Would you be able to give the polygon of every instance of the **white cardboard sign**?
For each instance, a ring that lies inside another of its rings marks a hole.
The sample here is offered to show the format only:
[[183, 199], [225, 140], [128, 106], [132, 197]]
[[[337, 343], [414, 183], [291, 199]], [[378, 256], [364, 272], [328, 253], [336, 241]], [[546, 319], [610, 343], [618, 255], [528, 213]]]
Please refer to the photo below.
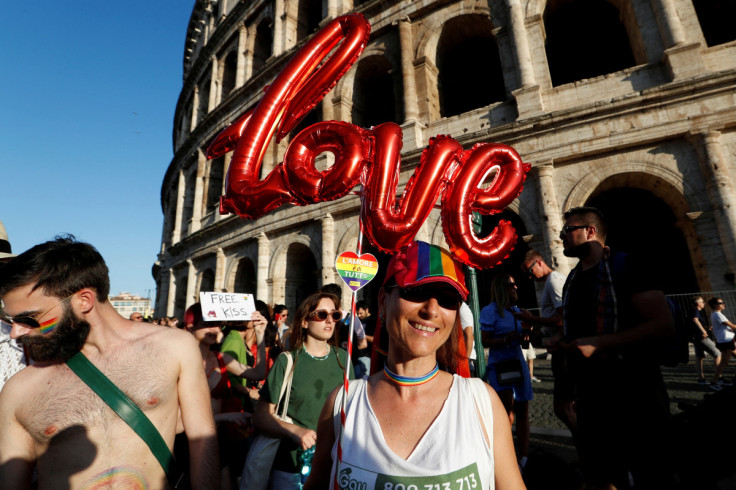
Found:
[[254, 295], [245, 293], [202, 292], [200, 292], [200, 300], [202, 308], [203, 318], [206, 321], [246, 321], [251, 319], [251, 314], [256, 310], [254, 300]]

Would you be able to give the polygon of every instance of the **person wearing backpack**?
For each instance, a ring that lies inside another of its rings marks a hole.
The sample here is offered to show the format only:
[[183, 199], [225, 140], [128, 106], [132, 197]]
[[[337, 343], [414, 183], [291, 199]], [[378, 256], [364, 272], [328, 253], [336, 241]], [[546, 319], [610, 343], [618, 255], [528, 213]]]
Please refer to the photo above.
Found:
[[656, 277], [649, 263], [641, 263], [632, 255], [626, 255], [620, 266], [606, 245], [606, 225], [599, 210], [590, 207], [572, 208], [565, 215], [565, 225], [560, 235], [566, 256], [580, 259], [567, 278], [563, 291], [563, 316], [564, 334], [559, 346], [566, 350], [570, 364], [570, 374], [574, 387], [579, 434], [576, 442], [586, 483], [603, 486], [613, 484], [617, 489], [674, 488], [675, 474], [668, 448], [668, 439], [670, 415], [668, 397], [660, 369], [657, 350], [674, 331], [673, 319], [664, 295], [654, 284]]

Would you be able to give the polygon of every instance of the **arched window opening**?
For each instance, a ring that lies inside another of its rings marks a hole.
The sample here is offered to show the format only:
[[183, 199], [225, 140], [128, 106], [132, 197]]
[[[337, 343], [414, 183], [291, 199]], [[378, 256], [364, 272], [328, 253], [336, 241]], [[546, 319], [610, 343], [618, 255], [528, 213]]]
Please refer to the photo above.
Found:
[[210, 167], [206, 200], [206, 208], [207, 212], [214, 210], [219, 207], [220, 198], [222, 191], [224, 172], [224, 157], [220, 157], [210, 162]]
[[195, 176], [191, 174], [185, 179], [185, 193], [181, 218], [181, 222], [180, 226], [182, 238], [188, 235], [190, 222], [193, 216], [195, 185]]
[[319, 22], [323, 19], [322, 0], [300, 0], [298, 5], [297, 26], [297, 43], [314, 32], [319, 29]]
[[[652, 275], [658, 278], [658, 284], [666, 294], [689, 293], [699, 290], [688, 246], [681, 230], [677, 227], [675, 214], [664, 201], [646, 189], [624, 187], [612, 188], [602, 185], [588, 200], [586, 204], [598, 208], [604, 216], [608, 229], [606, 243], [613, 253], [622, 252], [652, 258], [646, 262], [652, 264]], [[650, 240], [642, 240], [642, 237], [657, 237], [656, 242], [667, 246], [654, 246]]]
[[191, 100], [185, 104], [185, 108], [181, 115], [179, 129], [179, 136], [181, 139], [185, 138], [188, 134], [191, 126], [192, 110], [192, 104]]
[[285, 303], [290, 311], [296, 311], [296, 309], [306, 297], [318, 289], [318, 279], [320, 272], [317, 267], [317, 263], [310, 249], [305, 245], [298, 243], [293, 243], [288, 247], [286, 260], [287, 264], [286, 268], [285, 287]]
[[272, 55], [273, 35], [270, 19], [263, 19], [258, 25], [256, 30], [252, 67], [254, 75], [265, 66], [266, 62]]
[[733, 25], [733, 20], [736, 19], [736, 0], [693, 0], [693, 4], [695, 8], [702, 31], [708, 46], [714, 46], [736, 40], [736, 29]]
[[227, 97], [235, 87], [237, 68], [237, 53], [233, 51], [226, 56], [223, 67], [222, 86], [222, 100], [226, 99]]
[[353, 93], [352, 123], [366, 128], [386, 122], [393, 122], [400, 124], [402, 120], [401, 108], [397, 106], [394, 88], [395, 84], [390, 63], [384, 56], [371, 56], [361, 61], [357, 68]]
[[489, 18], [483, 15], [464, 15], [450, 20], [444, 26], [437, 46], [437, 61], [441, 116], [450, 117], [506, 99], [506, 92], [498, 47], [492, 33], [492, 24]]
[[238, 263], [234, 284], [234, 293], [247, 293], [255, 295], [256, 293], [256, 272], [252, 261], [247, 258], [242, 258]]
[[188, 281], [186, 271], [184, 271], [177, 275], [175, 281], [176, 290], [174, 302], [174, 315], [182, 319], [188, 305], [189, 307], [187, 295]]
[[208, 113], [209, 102], [210, 88], [211, 83], [209, 76], [199, 83], [198, 96], [199, 97], [198, 104], [197, 123], [201, 122]]
[[214, 272], [208, 268], [202, 274], [200, 283], [199, 292], [213, 292], [215, 284], [214, 285], [215, 279]]
[[620, 19], [620, 13], [617, 8], [604, 0], [559, 0], [548, 2], [544, 15], [544, 25], [546, 33], [546, 52], [552, 85], [557, 86], [583, 79], [596, 77], [628, 68], [636, 64], [627, 33]]

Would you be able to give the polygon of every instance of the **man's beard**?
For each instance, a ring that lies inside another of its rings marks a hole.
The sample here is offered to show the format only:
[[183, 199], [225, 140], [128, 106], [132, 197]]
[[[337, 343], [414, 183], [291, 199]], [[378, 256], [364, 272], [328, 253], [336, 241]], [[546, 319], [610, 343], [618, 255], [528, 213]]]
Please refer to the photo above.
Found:
[[591, 250], [591, 246], [590, 242], [584, 242], [577, 245], [572, 245], [563, 248], [563, 253], [566, 257], [575, 258], [581, 258], [585, 257], [589, 254]]
[[75, 354], [80, 351], [85, 342], [90, 330], [90, 324], [76, 317], [70, 308], [65, 307], [63, 315], [54, 331], [45, 336], [39, 335], [25, 335], [18, 339], [24, 347], [28, 348], [29, 357], [36, 362], [65, 362]]

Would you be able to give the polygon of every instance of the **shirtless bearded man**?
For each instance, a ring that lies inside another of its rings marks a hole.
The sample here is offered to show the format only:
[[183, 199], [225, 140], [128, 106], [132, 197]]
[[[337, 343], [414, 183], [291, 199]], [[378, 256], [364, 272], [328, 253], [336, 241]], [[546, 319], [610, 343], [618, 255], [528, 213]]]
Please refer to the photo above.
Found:
[[136, 404], [151, 421], [169, 447], [173, 447], [179, 411], [190, 446], [190, 472], [193, 488], [213, 488], [217, 486], [218, 465], [216, 432], [210, 405], [208, 386], [201, 365], [201, 357], [196, 342], [187, 332], [134, 322], [120, 316], [108, 301], [109, 285], [108, 269], [99, 253], [92, 246], [64, 237], [35, 246], [8, 263], [0, 273], [0, 294], [5, 306], [3, 321], [12, 325], [11, 335], [28, 348], [34, 363], [11, 378], [0, 394], [0, 480], [4, 489], [30, 488], [34, 464], [38, 469], [38, 489], [97, 488], [101, 485], [119, 488], [169, 488], [164, 471], [144, 441], [64, 363], [79, 350]]

